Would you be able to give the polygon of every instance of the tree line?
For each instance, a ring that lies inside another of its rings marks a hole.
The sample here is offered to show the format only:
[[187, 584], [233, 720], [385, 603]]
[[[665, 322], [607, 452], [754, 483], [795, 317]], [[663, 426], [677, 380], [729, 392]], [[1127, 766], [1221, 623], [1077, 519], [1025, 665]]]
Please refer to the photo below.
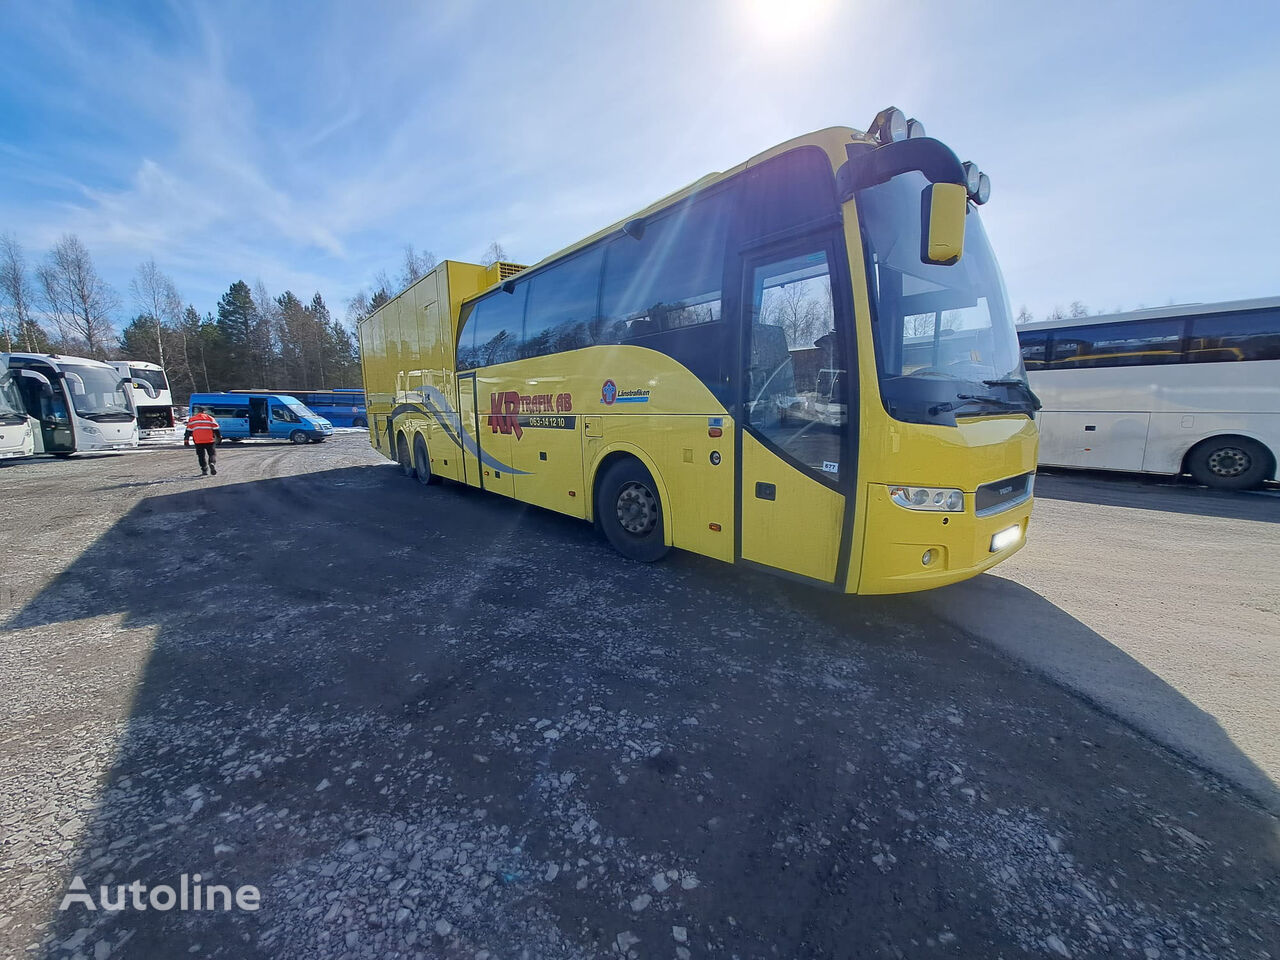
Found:
[[[1071, 302], [1067, 308], [1056, 306], [1040, 318], [1036, 318], [1024, 304], [1021, 308], [1015, 318], [1015, 323], [1019, 325], [1034, 322], [1038, 319], [1046, 321], [1058, 321], [1066, 319], [1084, 318], [1093, 315], [1103, 315], [1103, 310], [1091, 311], [1082, 301], [1076, 300]], [[1111, 313], [1120, 313], [1122, 309], [1118, 306], [1109, 311], [1104, 311]]]
[[[117, 334], [116, 321], [123, 305], [118, 293], [98, 274], [89, 252], [79, 238], [70, 233], [57, 242], [42, 262], [30, 267], [23, 249], [12, 237], [0, 234], [0, 343], [5, 351], [52, 353], [161, 363], [168, 375], [176, 403], [195, 392], [251, 387], [280, 387], [306, 389], [359, 386], [362, 382], [357, 345], [349, 327], [333, 316], [319, 291], [306, 303], [289, 290], [274, 298], [259, 280], [252, 289], [242, 279], [232, 283], [213, 311], [202, 315], [182, 298], [174, 282], [151, 258], [139, 266], [129, 285], [128, 318]], [[364, 305], [353, 300], [348, 309], [349, 318], [358, 318]], [[385, 299], [391, 294], [381, 287], [377, 293]]]

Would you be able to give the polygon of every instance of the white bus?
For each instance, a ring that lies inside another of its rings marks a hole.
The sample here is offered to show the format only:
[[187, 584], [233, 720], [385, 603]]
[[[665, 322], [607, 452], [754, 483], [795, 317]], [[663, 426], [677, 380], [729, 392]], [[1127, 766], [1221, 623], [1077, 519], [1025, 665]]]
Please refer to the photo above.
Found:
[[1280, 437], [1280, 297], [1211, 304], [1182, 305], [1102, 316], [1031, 323], [1018, 327], [1021, 350], [1031, 386], [1041, 399], [1039, 463], [1045, 465], [1176, 475], [1188, 472], [1199, 484], [1228, 489], [1253, 488], [1276, 476]]
[[[137, 415], [140, 440], [159, 437], [172, 438], [174, 425], [174, 412], [172, 396], [165, 372], [160, 365], [144, 361], [127, 360], [110, 362], [121, 375], [131, 381], [127, 387]], [[154, 397], [145, 392], [140, 384], [145, 381], [156, 391]]]
[[76, 452], [131, 448], [139, 445], [136, 415], [127, 388], [130, 382], [138, 384], [149, 398], [155, 393], [149, 382], [125, 378], [110, 364], [92, 359], [42, 354], [13, 353], [0, 356], [18, 387], [27, 415], [36, 421], [33, 431], [33, 452], [67, 457]]
[[30, 456], [34, 451], [34, 432], [36, 420], [28, 415], [18, 383], [22, 375], [19, 371], [11, 371], [6, 364], [0, 366], [0, 462], [9, 459]]

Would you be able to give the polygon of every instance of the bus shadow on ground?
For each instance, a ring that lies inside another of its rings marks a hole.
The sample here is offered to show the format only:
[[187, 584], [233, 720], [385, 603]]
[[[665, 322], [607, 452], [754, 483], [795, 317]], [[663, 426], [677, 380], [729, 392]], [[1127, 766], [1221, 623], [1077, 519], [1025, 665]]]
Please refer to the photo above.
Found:
[[1186, 479], [1097, 471], [1042, 471], [1037, 474], [1035, 491], [1037, 498], [1178, 513], [1218, 518], [1280, 523], [1280, 485], [1268, 483], [1264, 491], [1222, 491], [1198, 486]]
[[[1008, 954], [1049, 914], [1057, 937], [1087, 945], [1090, 903], [1164, 900], [1159, 917], [1136, 905], [1124, 922], [1193, 943], [1199, 927], [1185, 926], [1218, 859], [1164, 860], [1172, 819], [1193, 811], [1197, 839], [1236, 859], [1216, 885], [1212, 934], [1259, 924], [1280, 857], [1271, 823], [1058, 689], [1033, 681], [932, 615], [919, 598], [840, 598], [684, 554], [652, 567], [621, 562], [583, 523], [454, 487], [423, 489], [381, 467], [356, 467], [145, 498], [7, 622], [121, 731], [105, 748], [68, 741], [66, 730], [108, 731], [48, 698], [17, 708], [40, 718], [26, 746], [91, 784], [86, 807], [36, 777], [15, 786], [14, 808], [28, 815], [7, 848], [53, 866], [56, 881], [13, 911], [50, 923], [38, 953], [51, 957], [434, 955], [603, 956], [631, 943], [672, 944], [672, 925], [729, 955], [892, 955], [943, 929], [977, 955]], [[58, 911], [69, 882], [172, 884], [183, 874], [262, 891], [260, 912]], [[1032, 593], [994, 596], [990, 616], [1026, 606], [1043, 626], [1106, 659], [1110, 644]], [[137, 670], [100, 673], [95, 657], [129, 657], [108, 617], [143, 635]], [[1152, 676], [1144, 688], [1208, 737], [1214, 722]], [[1074, 838], [1070, 860], [1044, 867], [1044, 834]], [[1040, 893], [1025, 902], [1001, 885], [1013, 870]], [[1135, 847], [1156, 852], [1150, 872], [1133, 860]]]
[[936, 617], [987, 641], [1093, 704], [1098, 709], [1139, 730], [1213, 778], [1222, 778], [1242, 789], [1272, 814], [1280, 815], [1280, 786], [1239, 747], [1212, 714], [1203, 710], [1136, 659], [1028, 587], [993, 573], [936, 591], [925, 600]]

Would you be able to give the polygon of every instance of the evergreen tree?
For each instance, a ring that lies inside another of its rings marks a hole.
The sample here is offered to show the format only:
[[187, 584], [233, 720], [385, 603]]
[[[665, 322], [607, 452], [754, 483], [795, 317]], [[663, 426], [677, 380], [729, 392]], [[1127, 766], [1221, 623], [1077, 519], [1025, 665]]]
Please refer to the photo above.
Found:
[[244, 280], [236, 280], [218, 302], [218, 331], [228, 351], [228, 358], [234, 362], [243, 362], [246, 357], [253, 327], [253, 295]]
[[309, 373], [314, 337], [306, 308], [291, 291], [286, 290], [277, 300], [280, 319], [280, 366], [288, 387], [309, 388], [313, 386]]

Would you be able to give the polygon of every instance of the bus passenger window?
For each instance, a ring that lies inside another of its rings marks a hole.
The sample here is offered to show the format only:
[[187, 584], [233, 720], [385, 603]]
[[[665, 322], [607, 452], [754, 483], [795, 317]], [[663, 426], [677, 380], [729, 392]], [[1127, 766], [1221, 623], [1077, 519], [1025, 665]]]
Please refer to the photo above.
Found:
[[1190, 362], [1228, 362], [1244, 360], [1280, 360], [1280, 313], [1272, 311], [1258, 311], [1246, 313], [1219, 314], [1192, 317], [1186, 358]]
[[685, 202], [647, 223], [641, 236], [619, 236], [608, 245], [604, 266], [596, 343], [635, 344], [670, 356], [701, 380], [722, 403], [730, 403], [731, 366], [728, 336], [722, 315], [722, 290], [733, 196], [731, 191], [722, 191]]
[[597, 303], [603, 247], [597, 246], [532, 277], [524, 340], [517, 350], [521, 358], [541, 356], [588, 346], [595, 342], [590, 330], [597, 316]]

